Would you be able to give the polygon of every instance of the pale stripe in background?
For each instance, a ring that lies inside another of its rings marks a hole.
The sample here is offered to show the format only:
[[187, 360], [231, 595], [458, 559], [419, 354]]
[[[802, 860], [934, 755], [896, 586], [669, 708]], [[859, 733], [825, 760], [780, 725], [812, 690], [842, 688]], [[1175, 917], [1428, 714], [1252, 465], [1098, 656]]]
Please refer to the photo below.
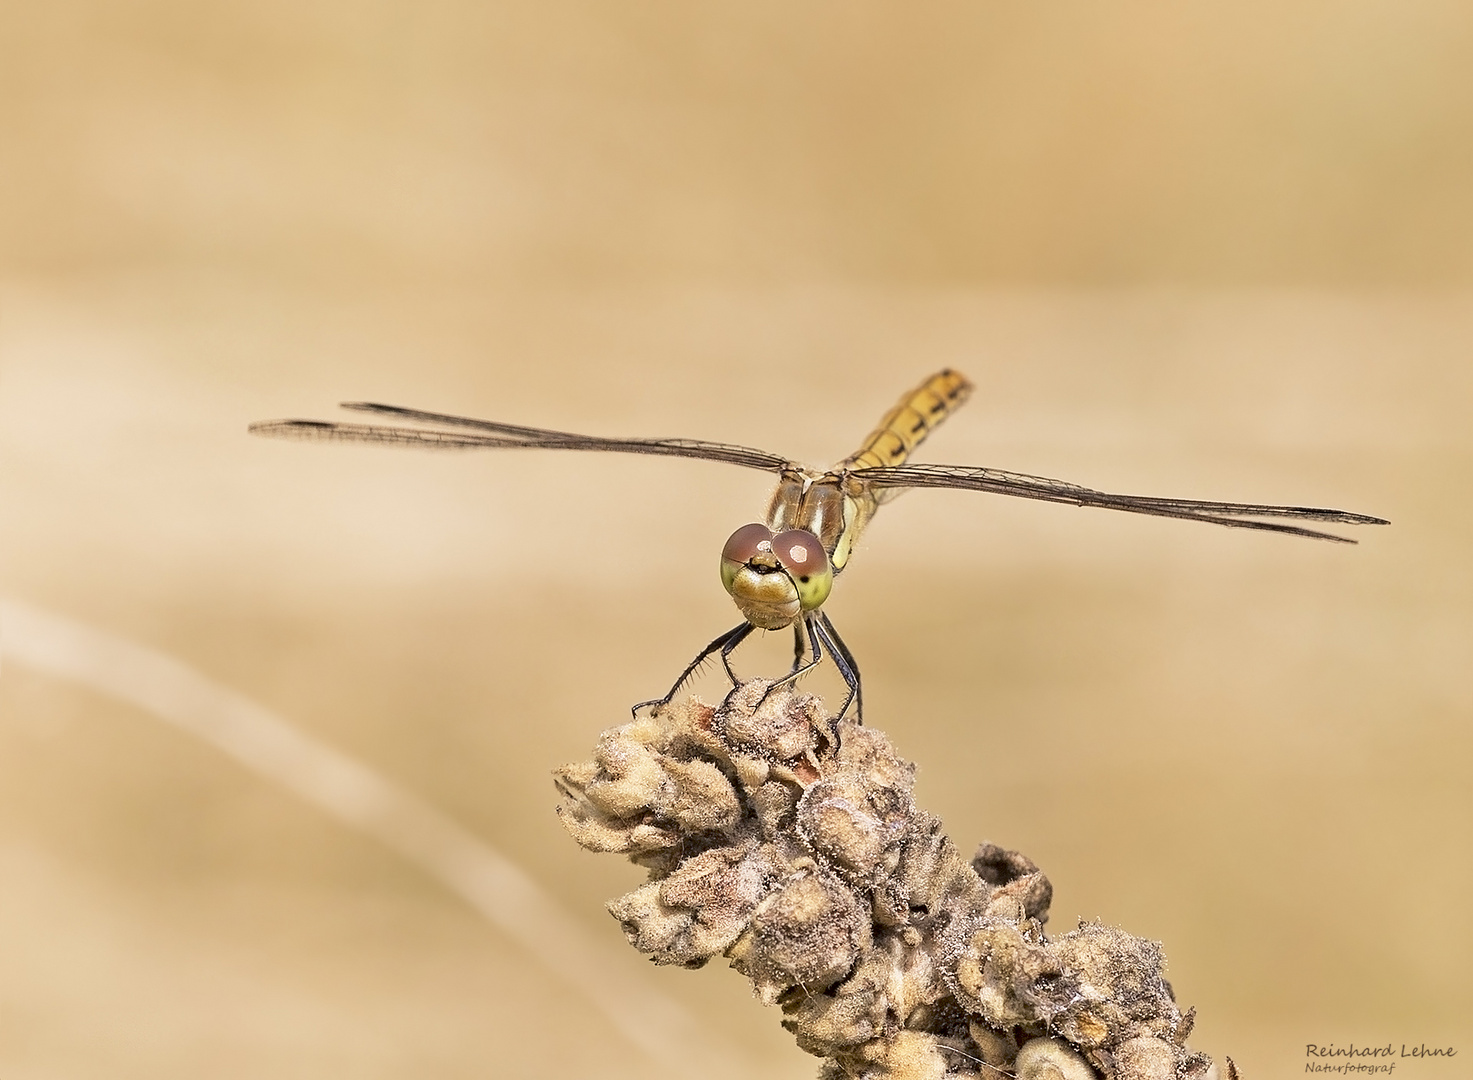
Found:
[[100, 629], [12, 600], [0, 600], [0, 667], [11, 661], [113, 697], [219, 749], [267, 781], [290, 790], [348, 826], [377, 839], [459, 896], [610, 1020], [628, 1041], [673, 1075], [735, 1075], [736, 1056], [725, 1051], [677, 1004], [619, 973], [637, 963], [635, 956], [620, 957], [604, 943], [596, 940], [517, 864], [438, 810], [351, 757], [301, 731], [279, 715], [167, 655]]

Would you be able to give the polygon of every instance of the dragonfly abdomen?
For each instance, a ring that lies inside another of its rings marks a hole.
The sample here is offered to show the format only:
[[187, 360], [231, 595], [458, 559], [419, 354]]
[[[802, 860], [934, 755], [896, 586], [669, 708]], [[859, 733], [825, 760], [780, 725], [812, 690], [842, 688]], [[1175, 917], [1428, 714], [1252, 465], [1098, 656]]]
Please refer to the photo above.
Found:
[[966, 400], [973, 386], [961, 373], [945, 368], [904, 396], [882, 419], [857, 450], [840, 464], [839, 469], [862, 469], [902, 464], [930, 432]]

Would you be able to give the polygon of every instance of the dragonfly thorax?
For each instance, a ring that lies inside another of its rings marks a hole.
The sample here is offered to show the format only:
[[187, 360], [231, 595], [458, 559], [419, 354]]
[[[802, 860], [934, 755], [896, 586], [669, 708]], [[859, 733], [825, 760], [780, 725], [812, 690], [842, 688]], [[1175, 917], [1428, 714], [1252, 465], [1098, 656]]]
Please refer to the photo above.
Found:
[[791, 529], [803, 529], [817, 536], [836, 575], [844, 569], [855, 541], [876, 508], [876, 496], [861, 484], [855, 483], [855, 474], [845, 471], [821, 473], [790, 470], [784, 472], [769, 504], [767, 523], [775, 535]]
[[753, 523], [737, 529], [723, 547], [721, 573], [723, 584], [749, 623], [763, 629], [779, 629], [789, 625], [804, 613], [818, 609], [827, 597], [832, 586], [833, 572], [826, 552], [818, 536], [805, 529], [790, 529], [777, 533], [760, 523]]

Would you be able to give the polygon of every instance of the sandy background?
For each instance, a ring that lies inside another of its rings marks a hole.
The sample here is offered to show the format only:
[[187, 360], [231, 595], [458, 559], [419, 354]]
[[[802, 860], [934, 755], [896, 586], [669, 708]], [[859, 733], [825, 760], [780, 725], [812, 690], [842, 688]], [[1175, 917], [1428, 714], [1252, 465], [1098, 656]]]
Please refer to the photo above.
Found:
[[[627, 864], [579, 851], [555, 823], [549, 768], [576, 758], [736, 617], [715, 575], [719, 544], [762, 509], [767, 477], [708, 463], [556, 455], [446, 456], [249, 440], [250, 419], [332, 415], [335, 401], [366, 398], [593, 433], [691, 436], [764, 446], [820, 465], [843, 455], [903, 390], [945, 364], [971, 374], [980, 391], [922, 453], [1143, 493], [1336, 505], [1394, 519], [1356, 549], [958, 493], [913, 493], [882, 512], [828, 606], [866, 674], [868, 713], [921, 768], [918, 795], [966, 849], [983, 837], [1028, 852], [1055, 882], [1054, 930], [1094, 917], [1165, 942], [1178, 998], [1199, 1008], [1195, 1044], [1261, 1078], [1302, 1073], [1305, 1042], [1454, 1045], [1471, 1056], [1469, 958], [1473, 478], [1473, 10], [1461, 2], [772, 4], [62, 2], [2, 7], [0, 64], [0, 597], [173, 657], [417, 795], [518, 863], [604, 951], [571, 981], [409, 860], [134, 704], [28, 660], [13, 621], [0, 639], [0, 1078], [664, 1076], [598, 1005], [610, 985], [679, 999], [739, 1076], [810, 1077], [815, 1069], [732, 972], [653, 970], [627, 948], [601, 904], [639, 880]], [[742, 656], [747, 670], [783, 664], [781, 635]], [[1451, 1080], [1460, 1066], [1407, 1062], [1396, 1075]]]

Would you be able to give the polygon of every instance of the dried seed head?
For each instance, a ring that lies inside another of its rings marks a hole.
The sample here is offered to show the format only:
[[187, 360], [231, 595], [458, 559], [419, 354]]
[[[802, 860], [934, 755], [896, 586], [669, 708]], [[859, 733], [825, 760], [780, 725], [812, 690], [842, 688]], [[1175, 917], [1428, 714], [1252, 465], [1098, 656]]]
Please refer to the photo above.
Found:
[[1096, 1074], [1083, 1057], [1063, 1041], [1055, 1038], [1036, 1038], [1024, 1044], [1018, 1052], [1015, 1067], [1016, 1080], [1095, 1080]]
[[561, 821], [579, 843], [593, 850], [622, 852], [650, 870], [650, 882], [608, 905], [633, 945], [659, 963], [696, 967], [724, 954], [766, 1004], [779, 1004], [800, 1048], [828, 1060], [820, 1076], [896, 1080], [989, 1077], [1010, 1069], [1021, 1080], [1157, 1080], [1212, 1077], [1216, 1066], [1184, 1045], [1192, 1023], [1172, 1000], [1160, 945], [1090, 922], [1053, 940], [1044, 931], [1053, 889], [1028, 858], [988, 843], [963, 860], [934, 817], [913, 805], [914, 767], [897, 756], [882, 732], [827, 717], [818, 699], [756, 682], [739, 686], [717, 710], [692, 701], [604, 733], [590, 762], [557, 769]]

